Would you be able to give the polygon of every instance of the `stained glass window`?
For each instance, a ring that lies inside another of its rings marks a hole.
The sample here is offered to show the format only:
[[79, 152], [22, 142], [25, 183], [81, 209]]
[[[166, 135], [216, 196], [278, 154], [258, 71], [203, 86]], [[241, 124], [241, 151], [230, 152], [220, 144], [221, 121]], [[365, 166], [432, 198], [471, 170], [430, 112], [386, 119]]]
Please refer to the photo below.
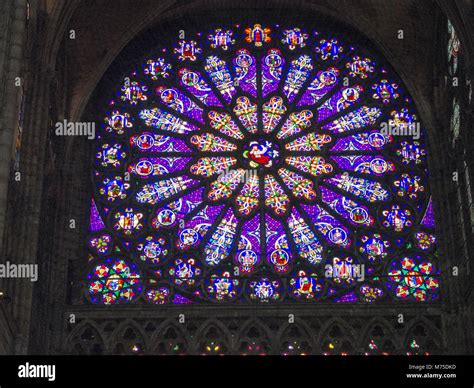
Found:
[[430, 194], [424, 130], [409, 95], [393, 70], [373, 53], [333, 34], [300, 27], [282, 27], [263, 23], [248, 26], [230, 25], [191, 34], [171, 46], [154, 48], [118, 85], [109, 106], [104, 107], [103, 125], [95, 143], [93, 180], [94, 190], [90, 213], [88, 295], [90, 302], [101, 304], [132, 303], [167, 304], [244, 303], [346, 303], [433, 302], [439, 298], [439, 261], [437, 257], [433, 205]]
[[460, 41], [454, 28], [450, 20], [448, 20], [448, 31], [449, 37], [447, 51], [448, 57], [448, 61], [450, 64], [450, 69], [453, 76], [457, 72], [458, 64], [458, 59], [460, 51], [461, 46]]

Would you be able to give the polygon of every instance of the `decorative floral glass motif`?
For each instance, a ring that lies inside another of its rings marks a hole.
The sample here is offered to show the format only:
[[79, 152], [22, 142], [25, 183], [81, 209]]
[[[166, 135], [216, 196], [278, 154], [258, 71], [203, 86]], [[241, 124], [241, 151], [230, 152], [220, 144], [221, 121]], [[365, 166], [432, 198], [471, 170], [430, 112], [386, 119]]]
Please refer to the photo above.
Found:
[[175, 54], [177, 54], [180, 61], [184, 61], [188, 60], [193, 62], [197, 60], [197, 55], [201, 53], [202, 49], [198, 47], [196, 42], [194, 41], [187, 41], [183, 40], [178, 42], [178, 46], [174, 50]]
[[437, 277], [439, 272], [431, 261], [419, 255], [407, 256], [401, 259], [394, 260], [390, 265], [390, 270], [388, 273], [389, 278], [387, 286], [398, 299], [413, 299], [417, 301], [423, 301], [436, 300], [439, 296], [439, 283]]
[[121, 97], [123, 101], [129, 102], [132, 105], [136, 105], [140, 101], [146, 101], [148, 97], [147, 97], [146, 93], [148, 89], [146, 86], [142, 86], [134, 81], [129, 84], [125, 84], [121, 89], [122, 93]]
[[161, 287], [159, 288], [151, 288], [146, 291], [145, 296], [146, 300], [151, 303], [161, 305], [166, 304], [170, 302], [170, 289], [166, 287]]
[[387, 80], [381, 80], [380, 83], [376, 83], [372, 87], [374, 91], [373, 98], [377, 100], [381, 100], [385, 105], [391, 101], [389, 100], [397, 99], [400, 95], [395, 91], [398, 89], [398, 85], [394, 83], [390, 84]]
[[[397, 75], [376, 55], [326, 31], [317, 32], [304, 26], [278, 26], [263, 22], [250, 25], [223, 25], [204, 32], [186, 31], [186, 39], [148, 53], [131, 70], [125, 83], [118, 79], [110, 105], [103, 109], [102, 128], [95, 140], [93, 169], [94, 193], [90, 208], [88, 282], [88, 295], [93, 304], [146, 303], [155, 305], [221, 303], [381, 303], [397, 301], [430, 302], [439, 299], [438, 267], [434, 206], [430, 196], [424, 129], [417, 117], [415, 108]], [[406, 129], [419, 125], [419, 137], [411, 139]], [[396, 129], [387, 134], [384, 124]]]
[[159, 58], [155, 60], [151, 59], [147, 61], [144, 67], [144, 73], [150, 76], [152, 80], [156, 80], [161, 77], [164, 78], [168, 78], [170, 73], [171, 65], [165, 62], [165, 59]]
[[245, 38], [247, 42], [252, 43], [257, 47], [259, 47], [263, 45], [263, 43], [266, 43], [271, 41], [270, 33], [271, 31], [268, 27], [263, 27], [259, 24], [255, 24], [253, 27], [249, 27], [245, 29], [245, 33], [247, 34], [246, 38]]
[[324, 60], [330, 59], [333, 60], [338, 60], [339, 56], [344, 50], [343, 48], [336, 39], [323, 39], [316, 43], [315, 51], [319, 54], [321, 59]]
[[360, 240], [362, 244], [359, 250], [362, 254], [366, 255], [369, 261], [376, 263], [381, 262], [388, 254], [388, 249], [390, 245], [389, 241], [383, 239], [381, 235], [377, 233], [369, 236], [365, 235], [361, 236]]
[[232, 37], [234, 33], [230, 30], [225, 31], [219, 28], [220, 29], [216, 29], [214, 34], [209, 34], [208, 38], [211, 43], [211, 47], [214, 48], [218, 48], [218, 47], [225, 51], [232, 45], [236, 42], [235, 41]]
[[92, 237], [91, 238], [89, 242], [90, 247], [96, 251], [99, 255], [103, 255], [109, 253], [111, 249], [111, 242], [112, 240], [111, 236], [107, 234], [103, 234], [103, 235]]
[[140, 277], [137, 266], [133, 263], [129, 263], [121, 259], [107, 258], [96, 265], [88, 276], [89, 282], [89, 289], [92, 301], [96, 303], [110, 304], [114, 304], [122, 302], [129, 302], [137, 298], [140, 294], [142, 286]]
[[249, 281], [249, 293], [250, 299], [260, 302], [268, 302], [272, 300], [279, 300], [281, 297], [281, 285], [280, 281], [276, 280], [272, 281], [267, 278], [261, 278], [254, 281]]
[[121, 113], [117, 110], [113, 110], [111, 114], [104, 119], [105, 125], [105, 132], [115, 133], [119, 135], [124, 134], [127, 129], [132, 127], [133, 125], [130, 119], [130, 113]]
[[144, 225], [142, 220], [143, 218], [143, 213], [136, 212], [131, 208], [126, 208], [122, 211], [118, 211], [114, 216], [115, 221], [113, 225], [114, 228], [125, 235], [132, 235], [142, 229]]
[[286, 44], [290, 50], [294, 50], [298, 47], [302, 48], [306, 45], [306, 41], [308, 38], [308, 34], [303, 32], [298, 28], [293, 28], [295, 29], [291, 29], [283, 31], [283, 34], [282, 43]]
[[347, 63], [346, 67], [350, 70], [349, 75], [352, 77], [359, 77], [363, 79], [367, 78], [370, 74], [374, 72], [374, 68], [373, 63], [368, 57], [363, 59], [358, 56], [354, 56], [351, 61]]
[[404, 231], [413, 224], [412, 217], [412, 211], [403, 207], [399, 205], [392, 205], [391, 208], [382, 212], [384, 221], [383, 220], [383, 225], [387, 228], [395, 231], [396, 232], [402, 232]]
[[152, 264], [159, 264], [168, 256], [169, 252], [169, 245], [167, 241], [164, 237], [160, 236], [148, 236], [137, 244], [137, 251], [141, 260], [147, 263]]
[[411, 199], [415, 199], [423, 192], [425, 188], [421, 183], [421, 177], [414, 175], [410, 175], [405, 173], [400, 176], [400, 179], [394, 181], [393, 184], [398, 188], [397, 195], [400, 197], [407, 197]]
[[422, 231], [415, 233], [415, 238], [416, 244], [420, 250], [428, 250], [432, 249], [436, 242], [436, 237], [432, 234], [426, 233]]
[[127, 155], [127, 153], [122, 150], [122, 144], [113, 144], [103, 143], [98, 150], [96, 154], [96, 163], [103, 167], [119, 167], [123, 162]]
[[323, 287], [323, 283], [322, 279], [319, 279], [317, 275], [313, 273], [307, 275], [305, 271], [300, 270], [295, 278], [291, 278], [290, 283], [290, 289], [293, 296], [299, 299], [306, 299], [310, 300], [313, 299], [318, 298], [322, 295]]
[[372, 287], [368, 285], [365, 285], [361, 286], [360, 291], [361, 297], [363, 302], [367, 302], [370, 303], [375, 301], [381, 297], [382, 297], [383, 293], [382, 289], [376, 287]]
[[218, 301], [231, 300], [235, 298], [240, 291], [240, 281], [232, 276], [229, 272], [225, 271], [221, 273], [213, 273], [210, 277], [206, 282], [207, 287], [207, 291], [211, 298], [213, 298]]
[[105, 178], [102, 183], [102, 186], [99, 191], [106, 199], [113, 202], [117, 199], [122, 200], [127, 197], [127, 192], [130, 187], [129, 183], [124, 183], [123, 178], [120, 176], [109, 178]]
[[191, 258], [177, 258], [174, 262], [169, 271], [169, 275], [174, 279], [174, 283], [179, 286], [184, 287], [193, 287], [196, 283], [196, 279], [201, 273], [201, 269], [195, 265], [195, 259]]

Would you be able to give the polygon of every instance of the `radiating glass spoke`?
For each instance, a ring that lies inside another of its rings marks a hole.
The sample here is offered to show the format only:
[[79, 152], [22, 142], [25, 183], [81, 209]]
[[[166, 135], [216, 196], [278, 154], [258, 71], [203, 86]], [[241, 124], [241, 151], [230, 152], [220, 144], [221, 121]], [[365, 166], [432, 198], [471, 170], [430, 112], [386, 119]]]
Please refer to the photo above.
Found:
[[288, 220], [288, 226], [296, 246], [298, 254], [310, 264], [315, 265], [320, 264], [323, 258], [323, 248], [315, 234], [313, 232], [297, 210], [293, 208], [293, 209]]
[[324, 180], [340, 189], [365, 200], [371, 202], [386, 201], [389, 197], [389, 192], [378, 182], [363, 178], [352, 176], [346, 173], [347, 174], [337, 174], [332, 178], [330, 178]]
[[239, 140], [244, 139], [244, 136], [238, 127], [229, 115], [225, 113], [219, 113], [214, 111], [210, 111], [208, 115], [210, 120], [211, 127], [224, 134]]
[[198, 106], [189, 98], [182, 93], [176, 88], [172, 88], [164, 86], [160, 86], [155, 89], [159, 101], [168, 107], [176, 111], [176, 112], [184, 114], [190, 118], [200, 122], [200, 123], [204, 123], [203, 109]]
[[349, 247], [351, 245], [351, 241], [349, 237], [349, 230], [343, 225], [339, 221], [320, 206], [318, 205], [302, 205], [302, 208], [309, 216], [317, 230], [321, 233], [330, 244], [345, 248]]
[[174, 132], [180, 134], [196, 131], [199, 129], [198, 127], [172, 115], [172, 114], [158, 108], [153, 108], [151, 109], [145, 109], [140, 112], [140, 118], [144, 120], [144, 121], [147, 126], [156, 128], [165, 131]]
[[216, 56], [209, 56], [206, 61], [205, 69], [210, 78], [218, 90], [226, 101], [229, 102], [231, 101], [236, 92], [233, 80], [226, 62], [220, 59]]
[[324, 145], [328, 143], [332, 140], [330, 136], [326, 134], [322, 134], [310, 133], [310, 134], [302, 136], [294, 140], [287, 143], [284, 147], [289, 151], [319, 151], [323, 149]]
[[193, 186], [198, 184], [198, 181], [192, 179], [185, 175], [174, 178], [171, 178], [143, 185], [136, 195], [136, 199], [138, 203], [141, 203], [154, 205], [183, 191]]
[[215, 106], [222, 107], [222, 104], [219, 100], [214, 93], [212, 89], [204, 79], [200, 72], [192, 70], [185, 68], [181, 68], [178, 72], [180, 85], [184, 87], [204, 104], [211, 107]]
[[375, 124], [377, 120], [381, 115], [381, 109], [373, 107], [374, 108], [363, 106], [352, 112], [346, 114], [342, 116], [323, 126], [322, 129], [337, 133], [347, 132], [371, 126]]
[[237, 161], [234, 157], [203, 157], [198, 160], [195, 164], [191, 165], [190, 170], [191, 174], [200, 175], [206, 177], [213, 176], [211, 175], [219, 174], [233, 166]]
[[194, 135], [190, 138], [190, 142], [200, 151], [205, 152], [220, 152], [235, 151], [237, 148], [237, 146], [222, 138], [211, 133], [204, 133], [201, 135]]
[[285, 159], [288, 164], [297, 168], [303, 172], [308, 173], [314, 176], [319, 176], [331, 173], [334, 170], [331, 164], [326, 162], [324, 158], [317, 156], [313, 157], [307, 156], [290, 156]]
[[224, 205], [218, 205], [214, 206], [207, 206], [200, 211], [191, 219], [185, 222], [184, 225], [178, 228], [178, 240], [176, 244], [178, 249], [182, 250], [197, 246], [202, 241], [209, 231], [224, 208]]
[[331, 67], [324, 71], [319, 71], [316, 75], [314, 79], [308, 87], [298, 103], [297, 106], [302, 106], [313, 105], [322, 99], [337, 85], [339, 81], [339, 77], [340, 73], [338, 69], [334, 67]]
[[213, 266], [217, 265], [228, 257], [234, 240], [237, 224], [237, 220], [233, 213], [232, 209], [229, 209], [215, 231], [213, 233], [204, 248], [204, 259], [207, 265]]

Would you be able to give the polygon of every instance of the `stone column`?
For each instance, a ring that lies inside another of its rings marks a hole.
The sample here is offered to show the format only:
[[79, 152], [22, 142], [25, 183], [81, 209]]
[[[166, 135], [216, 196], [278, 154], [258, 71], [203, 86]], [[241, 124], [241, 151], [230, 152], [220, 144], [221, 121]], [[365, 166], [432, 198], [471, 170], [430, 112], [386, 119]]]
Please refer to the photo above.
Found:
[[[26, 16], [26, 0], [2, 0], [0, 4], [0, 253], [0, 262], [5, 261], [6, 255], [3, 246], [6, 219], [8, 187], [9, 182], [15, 129], [18, 124], [19, 104], [19, 95], [22, 83], [18, 84], [18, 77], [22, 76], [21, 72], [25, 46]], [[0, 324], [3, 329], [0, 338], [0, 354], [9, 354], [13, 352], [16, 327], [10, 316], [8, 302], [12, 299], [6, 292], [4, 297], [0, 299]], [[5, 281], [0, 278], [0, 291], [5, 292]]]
[[21, 73], [25, 42], [26, 18], [26, 0], [3, 0], [0, 5], [0, 13], [3, 17], [0, 21], [1, 44], [0, 49], [0, 74], [2, 82], [0, 84], [0, 238], [0, 251], [2, 247], [3, 238], [5, 227], [5, 219], [12, 150], [14, 139], [15, 128], [18, 124], [19, 103], [18, 99], [21, 88], [17, 84], [17, 77], [21, 77]]

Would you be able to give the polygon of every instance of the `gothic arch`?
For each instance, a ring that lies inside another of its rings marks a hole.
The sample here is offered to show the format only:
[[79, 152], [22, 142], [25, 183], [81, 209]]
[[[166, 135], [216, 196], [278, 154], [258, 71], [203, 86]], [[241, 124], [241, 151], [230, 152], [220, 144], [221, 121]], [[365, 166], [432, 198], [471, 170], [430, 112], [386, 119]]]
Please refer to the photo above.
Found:
[[252, 355], [271, 354], [272, 350], [273, 350], [272, 335], [267, 326], [258, 318], [251, 318], [243, 324], [236, 336], [236, 346], [238, 354]]
[[175, 354], [177, 355], [186, 354], [189, 348], [188, 341], [189, 336], [187, 332], [178, 324], [173, 319], [167, 319], [156, 328], [156, 331], [150, 339], [150, 348], [152, 354]]
[[357, 336], [347, 321], [340, 318], [332, 318], [322, 327], [318, 339], [318, 343], [320, 347], [322, 354], [336, 355], [347, 354], [356, 354], [358, 350]]
[[442, 342], [442, 336], [440, 331], [433, 322], [432, 322], [425, 317], [415, 317], [407, 326], [404, 331], [401, 354], [415, 355], [418, 354], [438, 354], [443, 351], [444, 345]]
[[312, 334], [312, 330], [304, 320], [297, 318], [296, 317], [294, 323], [286, 323], [280, 328], [278, 336], [278, 347], [277, 352], [281, 355], [307, 355], [316, 353], [319, 348], [319, 344], [315, 342], [316, 335]]
[[126, 319], [118, 325], [108, 340], [107, 347], [110, 354], [119, 354], [123, 355], [130, 354], [140, 354], [148, 352], [149, 345], [148, 343], [148, 339], [143, 330], [133, 319]]
[[[355, 345], [350, 341], [352, 340], [354, 336], [352, 335], [350, 336], [352, 337], [350, 340], [347, 336], [340, 341], [343, 342], [339, 345], [341, 352], [345, 352], [346, 350], [346, 348], [348, 348], [352, 347], [350, 351], [354, 351], [354, 347]], [[209, 336], [214, 336], [214, 338], [217, 342], [217, 340], [220, 334], [216, 331], [219, 331], [216, 329], [212, 329], [214, 330], [209, 329], [207, 334], [211, 335]], [[335, 327], [330, 330], [331, 332], [332, 333], [327, 333], [332, 335], [331, 339], [332, 338], [336, 339], [336, 337], [340, 334], [336, 333], [338, 330], [339, 329]], [[380, 290], [373, 289], [372, 292], [378, 293], [377, 292], [381, 293], [380, 292]], [[217, 224], [215, 224], [212, 230], [215, 230]], [[312, 347], [308, 345], [310, 352], [312, 349]], [[104, 78], [106, 83], [108, 82], [107, 78], [106, 77]], [[100, 284], [95, 284], [95, 286], [100, 287]], [[364, 39], [366, 38], [362, 37], [362, 41], [365, 42]], [[353, 296], [349, 296], [349, 298], [354, 298]], [[226, 345], [229, 345], [225, 347], [227, 347], [231, 346], [228, 344]], [[134, 49], [136, 49], [135, 45], [134, 47], [133, 45]], [[127, 63], [127, 60], [125, 60], [125, 63]], [[221, 218], [219, 219], [222, 219], [222, 215], [220, 216]], [[223, 348], [225, 344], [222, 344]], [[302, 350], [305, 351], [307, 351], [307, 349]], [[213, 331], [213, 333], [209, 333], [212, 331]], [[113, 70], [111, 70], [112, 72], [113, 74]], [[212, 348], [213, 344], [210, 345], [212, 345], [211, 348]], [[228, 134], [225, 135], [229, 136]], [[338, 118], [340, 116], [339, 114]], [[333, 210], [335, 211], [334, 208]], [[205, 296], [205, 291], [204, 294]], [[133, 292], [135, 292], [134, 290]], [[195, 295], [197, 295], [196, 293]], [[291, 331], [290, 329], [289, 331]], [[309, 341], [311, 341], [310, 339]], [[202, 346], [200, 347], [202, 348]], [[200, 350], [202, 351], [202, 349]], [[210, 349], [212, 350], [214, 349]], [[338, 111], [339, 113], [339, 110]], [[342, 111], [341, 112], [342, 114]], [[112, 199], [113, 201], [113, 198]]]
[[101, 333], [102, 331], [100, 327], [94, 322], [90, 320], [84, 320], [83, 322], [79, 323], [69, 335], [65, 342], [65, 349], [68, 354], [74, 354], [97, 355], [104, 354], [106, 351], [106, 345]]
[[363, 348], [363, 353], [368, 355], [373, 354], [377, 355], [380, 354], [394, 354], [399, 346], [400, 342], [401, 342], [396, 331], [393, 326], [386, 318], [380, 317], [374, 317], [367, 322], [361, 330], [362, 335], [362, 339], [359, 345], [362, 350]]
[[209, 319], [202, 323], [197, 331], [194, 340], [195, 354], [204, 355], [216, 355], [235, 354], [235, 340], [230, 332], [223, 322], [217, 319]]

